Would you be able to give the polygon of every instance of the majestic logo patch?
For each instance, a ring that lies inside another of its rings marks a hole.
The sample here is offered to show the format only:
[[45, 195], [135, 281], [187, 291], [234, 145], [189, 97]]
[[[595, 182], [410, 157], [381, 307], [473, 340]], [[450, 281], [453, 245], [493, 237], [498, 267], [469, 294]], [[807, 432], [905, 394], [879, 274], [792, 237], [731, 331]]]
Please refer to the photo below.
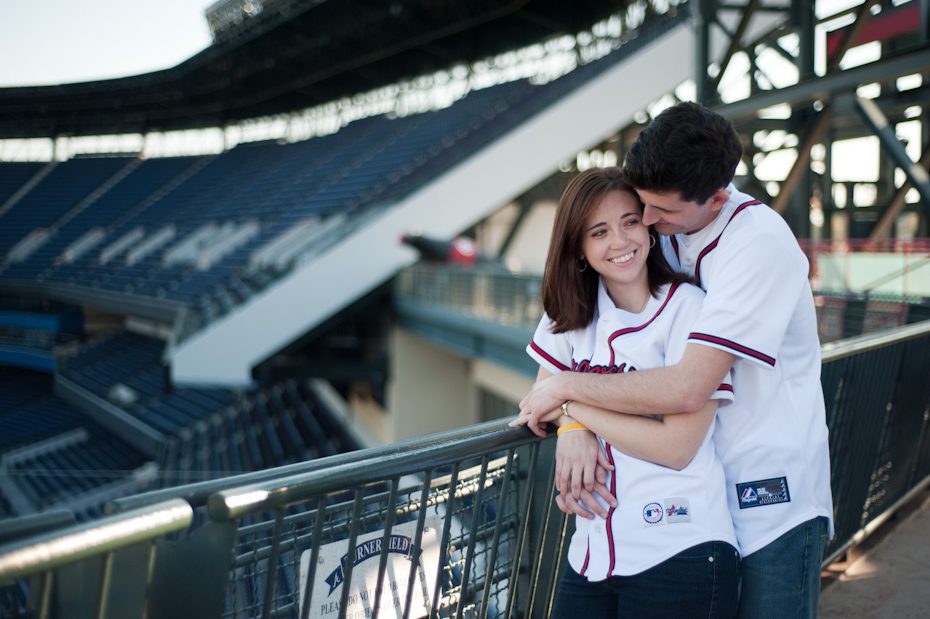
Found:
[[786, 477], [769, 479], [735, 484], [740, 509], [790, 502], [790, 494]]
[[663, 520], [664, 512], [662, 505], [656, 502], [650, 502], [643, 509], [643, 517], [646, 523], [651, 524], [658, 524]]
[[681, 522], [690, 522], [691, 518], [689, 500], [683, 497], [678, 497], [674, 498], [667, 498], [664, 500], [665, 506], [665, 513], [666, 521], [670, 524]]

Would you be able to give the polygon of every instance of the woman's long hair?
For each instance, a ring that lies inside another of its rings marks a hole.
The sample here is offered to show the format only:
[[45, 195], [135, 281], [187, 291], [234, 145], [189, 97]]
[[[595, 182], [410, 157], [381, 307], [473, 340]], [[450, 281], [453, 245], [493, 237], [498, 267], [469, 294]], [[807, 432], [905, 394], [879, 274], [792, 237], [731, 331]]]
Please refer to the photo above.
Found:
[[[575, 176], [566, 187], [560, 199], [556, 214], [543, 277], [542, 298], [545, 311], [554, 324], [552, 333], [560, 333], [586, 327], [595, 318], [599, 274], [583, 260], [582, 242], [585, 225], [589, 216], [607, 194], [613, 191], [625, 192], [634, 198], [642, 211], [644, 207], [638, 196], [617, 167], [590, 169]], [[646, 257], [647, 276], [650, 293], [655, 296], [663, 284], [688, 280], [687, 276], [674, 271], [664, 257], [655, 231], [651, 225], [649, 231], [651, 249]]]

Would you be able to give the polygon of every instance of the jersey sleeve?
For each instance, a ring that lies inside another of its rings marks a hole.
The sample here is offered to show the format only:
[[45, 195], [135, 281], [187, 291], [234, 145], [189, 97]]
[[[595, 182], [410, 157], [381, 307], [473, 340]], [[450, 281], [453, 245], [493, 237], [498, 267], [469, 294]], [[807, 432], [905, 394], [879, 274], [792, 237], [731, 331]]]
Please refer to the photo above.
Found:
[[[704, 299], [704, 293], [699, 288], [685, 284], [676, 292], [682, 296], [669, 331], [666, 349], [665, 362], [666, 366], [674, 365], [680, 361], [683, 356], [696, 320], [700, 314]], [[718, 406], [728, 403], [734, 399], [734, 386], [729, 370], [723, 380], [709, 399], [718, 400]]]
[[711, 346], [769, 368], [774, 368], [777, 361], [777, 354], [800, 295], [807, 282], [807, 261], [797, 248], [784, 245], [775, 235], [758, 235], [748, 238], [739, 238], [735, 234], [718, 248], [719, 255], [715, 257], [712, 276], [701, 310], [688, 338], [689, 342]]
[[551, 330], [553, 323], [549, 317], [544, 314], [537, 328], [531, 341], [526, 349], [527, 354], [542, 367], [553, 373], [558, 373], [571, 370], [572, 354], [572, 347], [568, 333], [553, 334]]

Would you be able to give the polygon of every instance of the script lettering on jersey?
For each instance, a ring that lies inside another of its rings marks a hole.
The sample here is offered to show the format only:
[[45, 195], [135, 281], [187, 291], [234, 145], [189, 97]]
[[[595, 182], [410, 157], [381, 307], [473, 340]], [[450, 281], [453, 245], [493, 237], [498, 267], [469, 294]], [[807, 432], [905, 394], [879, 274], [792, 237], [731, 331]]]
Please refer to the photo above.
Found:
[[634, 366], [623, 363], [619, 365], [607, 365], [591, 364], [589, 358], [581, 361], [572, 360], [572, 364], [571, 371], [575, 372], [605, 374], [615, 374], [633, 371], [637, 371]]

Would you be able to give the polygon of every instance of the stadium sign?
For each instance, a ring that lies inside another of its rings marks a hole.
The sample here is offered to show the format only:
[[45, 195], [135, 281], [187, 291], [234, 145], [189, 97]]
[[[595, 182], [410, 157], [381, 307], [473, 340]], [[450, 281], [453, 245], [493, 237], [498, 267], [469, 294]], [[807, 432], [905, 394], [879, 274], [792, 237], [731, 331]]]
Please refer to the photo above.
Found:
[[[409, 580], [412, 561], [417, 561], [411, 599], [410, 619], [429, 615], [430, 598], [438, 573], [438, 534], [442, 520], [438, 516], [426, 517], [420, 549], [415, 548], [416, 521], [395, 525], [384, 549], [384, 536], [382, 531], [358, 537], [353, 555], [348, 555], [348, 539], [321, 546], [312, 589], [310, 618], [329, 619], [340, 616], [346, 568], [352, 563], [351, 579], [344, 616], [350, 619], [372, 617], [376, 594], [378, 570], [382, 552], [386, 553], [387, 559], [379, 607], [379, 618], [404, 617], [404, 606]], [[301, 553], [299, 599], [301, 617], [309, 573], [310, 550]]]

